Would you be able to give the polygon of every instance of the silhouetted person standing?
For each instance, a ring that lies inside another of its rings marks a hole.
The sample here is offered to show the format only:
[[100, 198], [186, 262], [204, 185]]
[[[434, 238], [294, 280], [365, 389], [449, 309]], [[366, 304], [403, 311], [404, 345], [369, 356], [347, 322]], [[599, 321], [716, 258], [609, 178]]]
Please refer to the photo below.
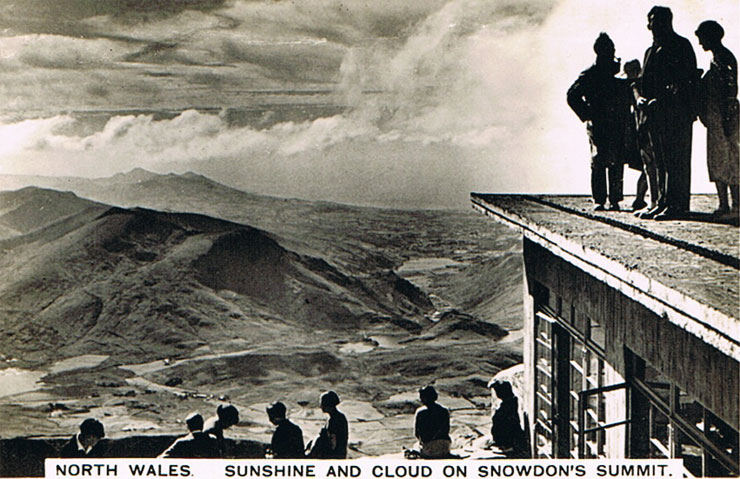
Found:
[[199, 413], [191, 413], [186, 419], [186, 424], [189, 431], [187, 435], [177, 439], [172, 445], [159, 456], [161, 458], [216, 458], [220, 457], [220, 452], [218, 440], [212, 435], [203, 432], [204, 421], [202, 417]]
[[600, 211], [605, 209], [605, 204], [608, 197], [610, 210], [619, 210], [619, 202], [624, 198], [622, 193], [624, 150], [624, 127], [626, 120], [626, 114], [621, 106], [625, 104], [623, 86], [615, 76], [620, 70], [619, 60], [614, 58], [615, 50], [613, 42], [606, 33], [601, 33], [597, 38], [593, 47], [596, 54], [596, 61], [592, 66], [583, 71], [568, 91], [567, 98], [568, 104], [582, 121], [586, 123], [591, 151], [591, 187], [595, 210]]
[[[710, 68], [700, 80], [700, 96], [699, 117], [707, 129], [707, 162], [710, 181], [714, 182], [718, 193], [719, 205], [715, 213], [737, 219], [740, 199], [739, 178], [740, 159], [739, 154], [739, 120], [737, 59], [723, 44], [724, 30], [717, 22], [709, 20], [701, 23], [695, 32], [702, 47], [713, 54]], [[732, 205], [731, 209], [728, 199], [728, 186], [732, 197]]]
[[422, 407], [418, 408], [415, 414], [415, 435], [419, 441], [421, 447], [420, 456], [424, 458], [444, 458], [450, 456], [451, 439], [449, 435], [450, 427], [450, 415], [449, 410], [436, 402], [438, 398], [438, 394], [433, 386], [427, 386], [419, 390], [419, 398], [423, 405]]
[[[649, 206], [645, 200], [646, 194], [648, 190], [648, 182], [645, 168], [645, 164], [642, 157], [642, 148], [644, 141], [640, 136], [638, 129], [638, 124], [639, 120], [636, 114], [635, 103], [633, 92], [633, 84], [639, 76], [641, 69], [640, 60], [634, 59], [625, 63], [623, 69], [626, 76], [625, 83], [625, 109], [630, 111], [627, 117], [625, 140], [625, 149], [627, 163], [630, 168], [641, 172], [636, 185], [636, 196], [631, 206], [631, 211], [639, 211]], [[651, 204], [655, 199], [655, 193], [651, 193]]]
[[277, 426], [272, 436], [270, 447], [272, 454], [275, 459], [295, 459], [304, 458], [304, 445], [303, 436], [301, 428], [286, 418], [286, 406], [281, 402], [276, 402], [266, 409], [270, 422]]
[[71, 438], [62, 448], [59, 453], [59, 458], [97, 458], [104, 457], [105, 448], [101, 440], [105, 435], [103, 423], [93, 418], [87, 418], [79, 426], [80, 431]]
[[209, 418], [205, 423], [203, 427], [203, 432], [214, 436], [218, 442], [220, 454], [223, 457], [227, 457], [226, 450], [226, 443], [224, 439], [223, 431], [228, 428], [235, 425], [239, 422], [239, 416], [237, 408], [232, 405], [223, 406], [222, 404], [217, 407], [217, 416]]
[[689, 41], [675, 33], [672, 26], [672, 13], [670, 8], [655, 6], [648, 13], [648, 29], [652, 31], [653, 45], [646, 50], [641, 75], [635, 85], [636, 105], [642, 116], [641, 125], [647, 128], [651, 146], [647, 151], [657, 173], [657, 186], [658, 205], [640, 216], [644, 218], [667, 219], [676, 218], [688, 212], [690, 200], [692, 124], [695, 118], [696, 57]]
[[530, 456], [524, 431], [522, 427], [519, 415], [518, 400], [514, 394], [510, 383], [506, 381], [502, 381], [496, 380], [492, 386], [498, 398], [501, 401], [492, 418], [492, 423], [491, 432], [493, 441], [504, 453], [509, 458], [529, 458]]

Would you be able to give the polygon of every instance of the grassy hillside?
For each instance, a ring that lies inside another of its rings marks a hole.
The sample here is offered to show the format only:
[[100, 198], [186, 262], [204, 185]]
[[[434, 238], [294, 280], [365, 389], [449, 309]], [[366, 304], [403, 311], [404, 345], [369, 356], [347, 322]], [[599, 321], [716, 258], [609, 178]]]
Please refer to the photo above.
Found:
[[472, 212], [388, 210], [263, 197], [225, 187], [199, 175], [155, 175], [142, 170], [102, 180], [64, 179], [63, 183], [78, 195], [36, 188], [0, 193], [0, 231], [7, 234], [0, 246], [0, 374], [17, 370], [46, 376], [22, 394], [0, 396], [2, 436], [69, 434], [84, 416], [101, 417], [111, 437], [150, 432], [174, 433], [182, 430], [177, 421], [194, 409], [206, 414], [225, 400], [238, 405], [243, 417], [233, 436], [266, 440], [271, 430], [263, 406], [275, 400], [284, 400], [309, 438], [325, 420], [316, 403], [319, 392], [330, 388], [338, 391], [350, 420], [352, 455], [384, 454], [413, 444], [409, 422], [417, 404], [415, 391], [420, 385], [435, 382], [444, 403], [453, 408], [453, 437], [457, 443], [470, 442], [488, 431], [488, 378], [521, 359], [521, 342], [508, 340], [507, 331], [521, 327], [521, 264], [518, 235]]

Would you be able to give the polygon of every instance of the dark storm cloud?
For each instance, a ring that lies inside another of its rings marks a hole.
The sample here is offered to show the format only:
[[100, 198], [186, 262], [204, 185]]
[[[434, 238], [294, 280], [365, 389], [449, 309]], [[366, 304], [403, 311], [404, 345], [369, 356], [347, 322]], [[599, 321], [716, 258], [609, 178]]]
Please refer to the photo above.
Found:
[[127, 52], [129, 47], [120, 42], [103, 39], [83, 39], [67, 36], [47, 34], [43, 35], [35, 34], [12, 37], [0, 37], [0, 69], [3, 73], [14, 74], [20, 70], [35, 76], [40, 80], [49, 80], [49, 70], [66, 70], [95, 71], [103, 69], [119, 69], [115, 62]]
[[[101, 95], [102, 88], [85, 89], [86, 84], [67, 100], [71, 103], [99, 102], [102, 97], [117, 102], [126, 95], [125, 104], [137, 104], [151, 99], [148, 91], [142, 96], [137, 88], [126, 86], [147, 78], [186, 103], [191, 92], [199, 102], [223, 102], [222, 88], [294, 88], [296, 84], [344, 84], [356, 80], [359, 90], [394, 89], [397, 84], [435, 84], [451, 70], [458, 71], [457, 61], [440, 61], [444, 58], [456, 59], [460, 55], [453, 47], [481, 27], [480, 18], [542, 18], [554, 0], [494, 0], [430, 0], [419, 2], [348, 0], [133, 0], [21, 0], [0, 6], [0, 21], [6, 19], [15, 23], [0, 39], [0, 67], [9, 72], [24, 69], [34, 85], [67, 80], [64, 70], [96, 71], [110, 76], [115, 70], [121, 94]], [[46, 104], [39, 95], [27, 95], [28, 87], [17, 83], [11, 91], [19, 104]], [[206, 82], [194, 80], [192, 92], [188, 89], [194, 72], [211, 74]], [[172, 81], [165, 73], [175, 73], [183, 82]], [[208, 84], [212, 89], [205, 94], [202, 85]], [[428, 100], [431, 95], [421, 92], [421, 97]], [[159, 77], [146, 74], [157, 70]], [[19, 35], [20, 25], [27, 29]]]
[[290, 35], [322, 39], [349, 46], [362, 44], [379, 39], [392, 38], [404, 38], [413, 33], [415, 27], [432, 13], [441, 8], [448, 0], [429, 0], [421, 2], [402, 2], [395, 0], [377, 0], [373, 2], [367, 2], [363, 0], [314, 0], [299, 2], [288, 0], [267, 1], [235, 1], [219, 12], [234, 20], [239, 29], [260, 35]]
[[161, 78], [169, 78], [177, 76], [175, 74], [171, 72], [157, 71], [145, 71], [147, 72], [143, 72], [143, 74], [150, 77]]
[[[285, 0], [21, 0], [0, 6], [0, 23], [6, 24], [5, 38], [26, 36], [24, 42], [13, 49], [13, 60], [36, 69], [120, 68], [122, 63], [193, 66], [221, 66], [237, 63], [256, 73], [263, 72], [266, 80], [335, 82], [347, 47], [371, 44], [379, 39], [394, 39], [400, 43], [411, 34], [418, 23], [443, 4], [445, 0], [406, 3], [386, 0], [370, 3], [360, 0], [315, 0], [304, 2]], [[87, 43], [83, 41], [107, 40], [114, 43], [107, 55], [100, 47], [103, 43]], [[55, 44], [57, 38], [75, 40], [65, 41], [62, 49]]]
[[76, 27], [80, 27], [79, 21], [95, 16], [110, 15], [123, 21], [132, 21], [173, 15], [188, 9], [207, 11], [224, 6], [225, 0], [36, 0], [20, 0], [0, 7], [0, 13], [4, 22], [19, 33], [47, 33], [60, 34], [71, 33]]
[[400, 12], [380, 9], [367, 11], [362, 14], [350, 11], [342, 4], [332, 7], [326, 7], [329, 11], [328, 15], [334, 18], [332, 22], [320, 22], [321, 17], [310, 11], [308, 6], [299, 6], [295, 11], [306, 18], [313, 18], [317, 23], [286, 25], [287, 28], [294, 29], [298, 33], [343, 44], [350, 45], [380, 38], [404, 38], [410, 34], [415, 26], [427, 16], [432, 9], [431, 1], [425, 10], [405, 9]]

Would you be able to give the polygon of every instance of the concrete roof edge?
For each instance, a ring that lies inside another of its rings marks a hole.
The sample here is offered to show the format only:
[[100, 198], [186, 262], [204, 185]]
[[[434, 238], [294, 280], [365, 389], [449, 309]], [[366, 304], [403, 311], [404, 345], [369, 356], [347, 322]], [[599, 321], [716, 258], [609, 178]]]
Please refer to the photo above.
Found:
[[[474, 208], [499, 222], [521, 231], [524, 236], [549, 250], [554, 254], [569, 262], [642, 304], [655, 313], [717, 348], [725, 354], [740, 361], [740, 319], [726, 315], [720, 311], [637, 271], [629, 269], [620, 263], [563, 236], [546, 229], [514, 213], [496, 207], [478, 197], [473, 193], [471, 199]], [[524, 200], [528, 195], [501, 195], [510, 197], [521, 196]]]

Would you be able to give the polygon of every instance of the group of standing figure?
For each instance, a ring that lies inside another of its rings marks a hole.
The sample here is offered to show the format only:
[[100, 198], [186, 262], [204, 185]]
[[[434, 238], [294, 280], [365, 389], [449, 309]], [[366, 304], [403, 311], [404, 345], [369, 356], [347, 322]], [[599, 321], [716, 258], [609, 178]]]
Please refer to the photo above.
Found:
[[[648, 14], [648, 27], [653, 37], [653, 43], [646, 51], [642, 65], [637, 59], [624, 64], [625, 78], [619, 78], [620, 60], [615, 57], [615, 45], [606, 33], [600, 33], [594, 44], [596, 62], [583, 72], [567, 92], [568, 104], [587, 126], [591, 149], [591, 187], [595, 210], [620, 210], [619, 203], [623, 198], [623, 164], [641, 172], [632, 209], [638, 217], [648, 219], [674, 219], [684, 217], [690, 210], [692, 124], [698, 116], [707, 129], [707, 162], [710, 181], [716, 184], [719, 202], [715, 215], [737, 220], [740, 201], [738, 109], [737, 60], [722, 42], [724, 30], [717, 22], [710, 20], [701, 23], [695, 33], [701, 46], [713, 55], [709, 70], [705, 73], [698, 69], [695, 53], [689, 41], [673, 30], [671, 9], [655, 5]], [[644, 200], [649, 190], [650, 204]]]

